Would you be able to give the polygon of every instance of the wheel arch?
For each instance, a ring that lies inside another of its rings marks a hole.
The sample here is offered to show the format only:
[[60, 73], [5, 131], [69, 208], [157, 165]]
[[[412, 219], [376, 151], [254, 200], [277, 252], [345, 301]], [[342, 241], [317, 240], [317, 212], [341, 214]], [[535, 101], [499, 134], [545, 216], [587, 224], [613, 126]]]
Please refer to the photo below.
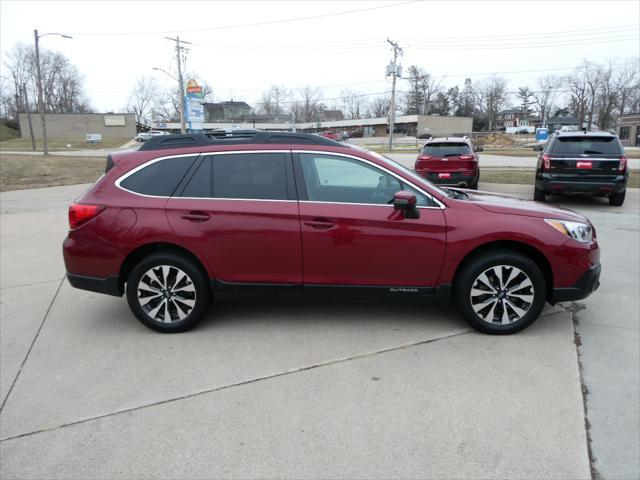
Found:
[[194, 262], [194, 263], [201, 272], [207, 284], [210, 285], [209, 276], [203, 262], [197, 256], [187, 249], [175, 244], [163, 242], [155, 242], [142, 245], [131, 251], [124, 260], [121, 265], [118, 276], [120, 288], [123, 289], [129, 274], [136, 264], [146, 257], [151, 254], [160, 252], [175, 253], [185, 257]]
[[529, 244], [520, 241], [504, 240], [498, 240], [479, 245], [466, 254], [456, 269], [454, 275], [452, 283], [452, 289], [455, 290], [459, 276], [466, 266], [476, 258], [490, 251], [501, 251], [508, 250], [515, 251], [526, 256], [535, 262], [542, 272], [545, 278], [546, 286], [546, 296], [547, 300], [552, 297], [553, 289], [553, 274], [551, 266], [546, 256], [538, 249]]

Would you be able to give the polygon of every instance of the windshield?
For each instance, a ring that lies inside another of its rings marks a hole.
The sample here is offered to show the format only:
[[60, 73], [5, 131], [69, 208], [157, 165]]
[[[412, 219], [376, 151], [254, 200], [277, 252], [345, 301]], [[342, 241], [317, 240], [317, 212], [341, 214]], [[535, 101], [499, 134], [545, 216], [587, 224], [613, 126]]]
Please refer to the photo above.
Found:
[[471, 150], [468, 144], [464, 143], [443, 142], [439, 143], [433, 142], [435, 143], [429, 143], [425, 145], [422, 151], [423, 154], [430, 155], [436, 157], [442, 157], [458, 155], [470, 154]]
[[400, 163], [385, 155], [366, 149], [366, 148], [350, 144], [349, 147], [354, 148], [352, 149], [363, 151], [383, 161], [392, 163], [396, 167], [400, 169], [411, 179], [419, 185], [422, 183], [427, 183], [432, 189], [438, 193], [443, 196], [451, 196], [447, 192], [440, 188], [436, 186], [432, 183], [426, 179], [417, 175], [414, 171], [408, 168]]
[[554, 143], [551, 150], [552, 154], [576, 155], [587, 154], [605, 154], [622, 155], [620, 147], [615, 137], [605, 137], [574, 136], [570, 137], [558, 137]]

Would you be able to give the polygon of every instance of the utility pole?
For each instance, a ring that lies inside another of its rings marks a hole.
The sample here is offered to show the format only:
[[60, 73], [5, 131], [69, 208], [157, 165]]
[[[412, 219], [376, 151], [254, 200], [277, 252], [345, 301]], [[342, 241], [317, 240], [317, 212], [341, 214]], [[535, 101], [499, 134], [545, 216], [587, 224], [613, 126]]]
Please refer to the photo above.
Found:
[[399, 74], [397, 63], [397, 57], [403, 54], [402, 50], [397, 43], [387, 39], [387, 41], [392, 47], [394, 56], [391, 68], [388, 69], [390, 74], [393, 76], [392, 83], [392, 92], [390, 109], [390, 113], [389, 115], [390, 119], [389, 142], [389, 151], [392, 151], [393, 145], [393, 136], [395, 124], [395, 100], [396, 78]]
[[38, 30], [34, 30], [35, 46], [35, 54], [38, 89], [38, 107], [40, 112], [43, 141], [43, 151], [44, 155], [48, 155], [48, 143], [46, 131], [45, 111], [44, 108], [43, 93], [41, 69], [39, 55], [39, 39]]
[[24, 94], [25, 106], [27, 115], [30, 134], [31, 141], [32, 145], [32, 150], [35, 151], [36, 147], [35, 139], [33, 130], [32, 121], [29, 103], [27, 93], [26, 84], [23, 84], [22, 86], [23, 96]]
[[38, 104], [41, 118], [43, 141], [43, 151], [44, 155], [48, 155], [48, 141], [46, 131], [46, 126], [43, 93], [41, 69], [39, 54], [39, 39], [45, 36], [50, 35], [59, 36], [66, 39], [71, 39], [72, 37], [68, 35], [57, 33], [47, 33], [40, 35], [39, 34], [37, 29], [34, 30], [35, 48], [35, 56], [37, 76]]
[[183, 76], [182, 72], [182, 68], [181, 53], [183, 49], [182, 44], [191, 44], [191, 42], [187, 42], [180, 39], [178, 35], [176, 38], [164, 37], [168, 40], [176, 42], [176, 54], [178, 73], [178, 79], [180, 95], [180, 112], [181, 132], [182, 134], [186, 133], [185, 114], [185, 93]]

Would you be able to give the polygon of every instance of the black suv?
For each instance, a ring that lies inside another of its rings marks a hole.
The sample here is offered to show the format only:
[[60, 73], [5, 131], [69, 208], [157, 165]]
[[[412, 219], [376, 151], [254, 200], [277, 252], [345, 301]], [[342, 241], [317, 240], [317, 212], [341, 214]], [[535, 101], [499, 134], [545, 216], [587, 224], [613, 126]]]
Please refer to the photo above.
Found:
[[622, 145], [615, 134], [604, 132], [561, 132], [551, 137], [544, 146], [536, 146], [533, 150], [541, 150], [537, 165], [534, 201], [545, 201], [546, 194], [568, 193], [573, 194], [589, 194], [608, 197], [610, 205], [621, 206], [624, 201], [628, 177], [627, 162]]

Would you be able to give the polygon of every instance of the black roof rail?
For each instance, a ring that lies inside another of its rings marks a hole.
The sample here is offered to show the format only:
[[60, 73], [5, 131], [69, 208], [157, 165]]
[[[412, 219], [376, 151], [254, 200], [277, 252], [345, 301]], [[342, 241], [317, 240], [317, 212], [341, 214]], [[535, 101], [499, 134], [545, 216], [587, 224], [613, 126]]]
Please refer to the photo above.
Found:
[[271, 132], [247, 129], [249, 130], [217, 130], [198, 133], [163, 135], [156, 136], [146, 141], [138, 150], [142, 151], [217, 145], [242, 144], [298, 144], [332, 146], [345, 146], [339, 142], [319, 135], [302, 133], [284, 132]]

